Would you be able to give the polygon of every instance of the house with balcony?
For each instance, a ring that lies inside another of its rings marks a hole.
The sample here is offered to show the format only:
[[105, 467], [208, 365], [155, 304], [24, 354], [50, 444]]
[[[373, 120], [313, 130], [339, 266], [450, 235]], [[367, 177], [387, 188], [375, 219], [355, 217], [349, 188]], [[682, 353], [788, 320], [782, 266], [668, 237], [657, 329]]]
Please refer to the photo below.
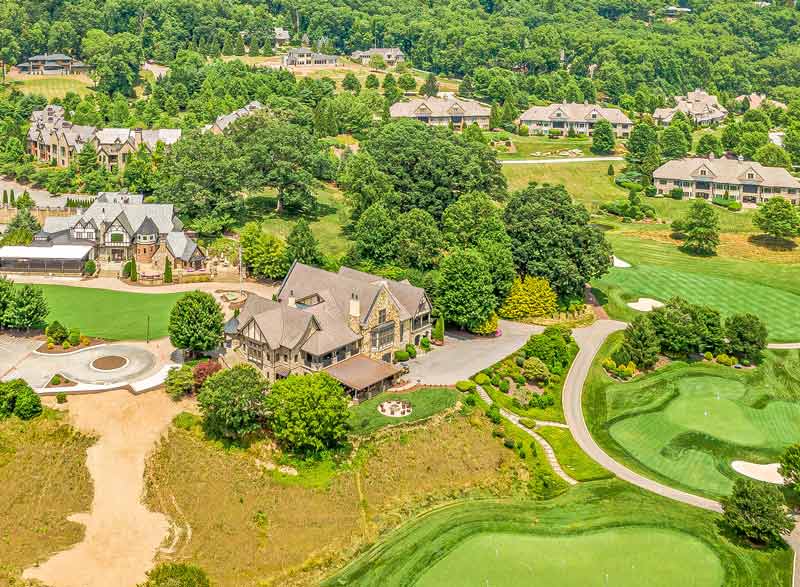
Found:
[[491, 108], [475, 101], [458, 98], [448, 95], [421, 98], [416, 98], [406, 101], [397, 102], [390, 107], [390, 117], [395, 118], [412, 118], [431, 126], [451, 126], [459, 131], [475, 122], [481, 129], [489, 129]]
[[299, 66], [326, 65], [335, 66], [338, 62], [338, 57], [334, 55], [329, 55], [317, 52], [308, 47], [291, 48], [286, 54], [282, 56], [282, 64], [284, 67]]
[[243, 358], [263, 371], [271, 381], [290, 375], [325, 371], [342, 383], [355, 399], [365, 399], [391, 386], [399, 375], [400, 369], [392, 364], [394, 352], [405, 348], [408, 343], [418, 345], [423, 337], [429, 337], [431, 330], [431, 303], [424, 290], [404, 281], [400, 282], [343, 267], [336, 273], [295, 262], [273, 300], [250, 294], [239, 315], [226, 324], [226, 338]]
[[123, 192], [104, 192], [99, 194], [88, 208], [76, 215], [63, 217], [48, 216], [41, 231], [35, 235], [33, 245], [39, 247], [57, 247], [67, 245], [87, 245], [91, 247], [90, 258], [105, 262], [124, 262], [135, 257], [137, 264], [148, 264], [162, 269], [168, 259], [176, 269], [200, 270], [205, 267], [206, 256], [195, 241], [184, 232], [182, 222], [175, 214], [172, 204], [145, 204], [142, 195]]
[[405, 60], [405, 56], [401, 49], [397, 47], [391, 47], [389, 48], [373, 48], [363, 51], [356, 51], [351, 54], [351, 59], [363, 65], [369, 65], [370, 59], [375, 55], [382, 57], [386, 65], [391, 67]]
[[697, 125], [708, 125], [720, 122], [727, 116], [727, 111], [719, 102], [717, 96], [711, 95], [700, 89], [688, 92], [686, 96], [675, 96], [674, 99], [676, 103], [676, 107], [658, 108], [654, 111], [653, 117], [656, 122], [665, 126], [669, 125], [676, 113], [680, 111], [687, 115]]
[[59, 53], [49, 54], [35, 55], [20, 63], [16, 67], [22, 73], [33, 75], [66, 75], [82, 73], [86, 73], [93, 68], [89, 65], [67, 55]]
[[519, 116], [519, 123], [526, 125], [532, 134], [559, 134], [566, 135], [571, 131], [579, 135], [592, 136], [594, 125], [601, 120], [607, 120], [611, 125], [617, 138], [627, 138], [631, 132], [633, 123], [622, 110], [614, 108], [609, 108], [587, 103], [569, 103], [565, 102], [543, 106], [533, 106]]
[[669, 161], [655, 170], [653, 174], [653, 184], [660, 195], [669, 195], [674, 188], [682, 189], [685, 198], [700, 198], [708, 200], [715, 198], [727, 198], [736, 200], [744, 204], [755, 204], [762, 203], [772, 198], [781, 197], [796, 205], [800, 204], [800, 182], [785, 169], [776, 167], [767, 167], [752, 161], [747, 161], [741, 158], [710, 158], [693, 157]]

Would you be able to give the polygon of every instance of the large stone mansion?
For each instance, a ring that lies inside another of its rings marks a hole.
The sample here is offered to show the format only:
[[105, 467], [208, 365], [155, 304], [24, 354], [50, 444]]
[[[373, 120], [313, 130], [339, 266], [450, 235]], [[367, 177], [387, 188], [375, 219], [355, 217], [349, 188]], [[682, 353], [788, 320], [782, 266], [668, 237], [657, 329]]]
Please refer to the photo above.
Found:
[[398, 377], [399, 369], [392, 364], [393, 353], [409, 344], [417, 344], [431, 333], [431, 303], [424, 290], [405, 281], [399, 282], [344, 267], [336, 273], [295, 262], [273, 300], [250, 294], [239, 315], [226, 324], [227, 339], [238, 343], [237, 349], [242, 357], [262, 370], [271, 380], [297, 374], [325, 371], [341, 382], [356, 399], [363, 399], [387, 388]]

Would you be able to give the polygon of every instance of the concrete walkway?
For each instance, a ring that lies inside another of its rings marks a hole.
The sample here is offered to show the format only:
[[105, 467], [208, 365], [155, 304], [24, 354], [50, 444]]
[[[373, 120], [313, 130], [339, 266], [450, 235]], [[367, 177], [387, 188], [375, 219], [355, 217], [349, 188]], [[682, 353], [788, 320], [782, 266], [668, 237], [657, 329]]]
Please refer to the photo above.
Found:
[[499, 162], [504, 165], [525, 164], [559, 164], [601, 162], [606, 161], [611, 162], [624, 160], [624, 158], [619, 156], [602, 156], [598, 157], [579, 157], [569, 158], [547, 159], [526, 159], [522, 160], [504, 159], [500, 159]]
[[[532, 437], [541, 447], [545, 454], [546, 459], [553, 470], [560, 478], [570, 485], [576, 485], [578, 482], [565, 472], [559, 463], [552, 448], [546, 440], [534, 431], [521, 424], [519, 416], [500, 407], [500, 414], [512, 423], [516, 427]], [[488, 405], [492, 405], [494, 402], [485, 390], [479, 385], [477, 389], [480, 396]], [[562, 424], [545, 421], [536, 421], [537, 426], [555, 425], [559, 427], [566, 427]]]
[[800, 342], [794, 342], [790, 343], [771, 343], [767, 345], [767, 349], [779, 350], [783, 350], [800, 349]]

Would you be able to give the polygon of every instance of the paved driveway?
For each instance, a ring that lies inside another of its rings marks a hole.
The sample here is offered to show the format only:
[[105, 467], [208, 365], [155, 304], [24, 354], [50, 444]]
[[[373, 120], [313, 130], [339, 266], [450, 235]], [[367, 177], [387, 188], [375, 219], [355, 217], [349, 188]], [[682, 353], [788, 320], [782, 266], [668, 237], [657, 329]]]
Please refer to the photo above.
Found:
[[448, 332], [445, 337], [445, 344], [428, 353], [419, 353], [417, 359], [409, 361], [410, 373], [403, 378], [415, 383], [434, 385], [452, 385], [499, 361], [523, 346], [531, 334], [543, 332], [543, 327], [500, 320], [500, 327], [503, 334], [496, 338], [475, 337], [466, 333]]
[[14, 366], [41, 344], [41, 341], [37, 341], [30, 338], [21, 337], [17, 337], [5, 334], [0, 334], [0, 380], [3, 380], [5, 374], [12, 370]]

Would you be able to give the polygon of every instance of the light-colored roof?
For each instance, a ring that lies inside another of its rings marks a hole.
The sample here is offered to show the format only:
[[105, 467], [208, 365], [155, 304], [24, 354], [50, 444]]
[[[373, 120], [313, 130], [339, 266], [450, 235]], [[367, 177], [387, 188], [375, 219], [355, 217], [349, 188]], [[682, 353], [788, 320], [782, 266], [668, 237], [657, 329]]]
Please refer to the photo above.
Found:
[[347, 387], [359, 391], [378, 383], [399, 373], [400, 369], [391, 364], [373, 359], [365, 355], [359, 354], [330, 366], [323, 370]]
[[149, 147], [151, 151], [155, 149], [158, 142], [162, 142], [167, 146], [174, 144], [182, 137], [182, 129], [144, 129], [142, 132], [142, 141]]
[[312, 314], [290, 306], [251, 294], [247, 299], [239, 317], [239, 324], [242, 329], [253, 319], [260, 329], [271, 349], [277, 349], [281, 347], [292, 349], [296, 348], [302, 341], [314, 319]]
[[716, 96], [710, 94], [700, 89], [695, 90], [688, 92], [686, 96], [675, 96], [676, 106], [672, 108], [659, 108], [654, 111], [654, 118], [657, 120], [669, 121], [677, 111], [683, 112], [698, 121], [723, 119], [728, 112], [719, 102]]
[[81, 215], [73, 215], [75, 216], [63, 217], [59, 217], [49, 216], [45, 218], [43, 223], [42, 232], [49, 234], [53, 234], [69, 230], [80, 219]]
[[420, 116], [447, 117], [455, 115], [468, 116], [489, 116], [491, 111], [489, 107], [478, 102], [451, 97], [437, 97], [417, 98], [393, 104], [390, 108], [390, 117], [416, 117]]
[[65, 260], [80, 260], [84, 258], [89, 254], [93, 247], [90, 245], [55, 245], [50, 247], [38, 246], [8, 246], [0, 247], [0, 258], [46, 259]]
[[67, 60], [73, 60], [73, 58], [69, 56], [62, 53], [56, 53], [52, 54], [42, 54], [29, 57], [27, 61], [44, 61]]
[[[719, 183], [751, 184], [771, 187], [800, 188], [800, 182], [785, 169], [777, 167], [767, 167], [752, 161], [741, 161], [737, 159], [719, 158], [705, 158], [696, 157], [673, 160], [668, 162], [656, 169], [652, 176], [657, 179], [690, 179], [712, 181]], [[749, 172], [754, 174], [753, 178], [746, 177]], [[703, 168], [707, 175], [700, 175]]]
[[119, 143], [123, 143], [128, 141], [133, 142], [133, 131], [128, 128], [104, 128], [102, 129], [98, 129], [95, 135], [97, 142], [101, 145]]
[[290, 35], [289, 31], [281, 27], [274, 27], [274, 35], [276, 40], [290, 40]]
[[787, 105], [781, 102], [769, 98], [764, 94], [752, 93], [749, 95], [740, 95], [735, 98], [735, 102], [743, 102], [747, 98], [751, 109], [758, 109], [765, 103], [783, 109], [787, 109]]
[[605, 119], [614, 124], [632, 124], [631, 120], [620, 109], [603, 107], [595, 104], [581, 103], [555, 103], [547, 106], [533, 106], [519, 116], [520, 120], [525, 121], [565, 120], [571, 122], [583, 122], [601, 119]]
[[351, 55], [355, 58], [358, 58], [366, 56], [379, 55], [383, 56], [394, 55], [396, 56], [400, 55], [404, 55], [403, 51], [397, 47], [390, 47], [388, 48], [372, 48], [367, 50], [361, 51], [356, 51]]
[[174, 257], [187, 261], [191, 260], [192, 256], [198, 248], [198, 246], [196, 242], [181, 231], [174, 231], [167, 234], [167, 246]]
[[[250, 115], [263, 108], [263, 104], [257, 101], [253, 101], [243, 107], [228, 114], [218, 116], [214, 124], [219, 130], [223, 131], [231, 124], [240, 118]], [[211, 128], [210, 124], [207, 128]]]

